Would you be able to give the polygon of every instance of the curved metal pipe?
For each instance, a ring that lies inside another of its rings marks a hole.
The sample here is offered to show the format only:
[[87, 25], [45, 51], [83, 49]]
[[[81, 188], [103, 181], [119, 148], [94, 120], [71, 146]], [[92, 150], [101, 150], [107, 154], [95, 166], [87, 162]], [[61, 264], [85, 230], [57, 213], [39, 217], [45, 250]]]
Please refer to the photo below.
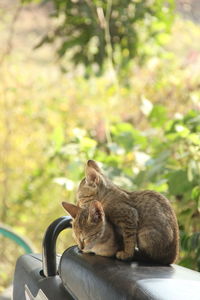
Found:
[[54, 276], [58, 275], [57, 274], [56, 253], [56, 244], [57, 238], [60, 232], [67, 228], [71, 228], [72, 226], [71, 224], [72, 218], [68, 216], [64, 216], [57, 219], [53, 222], [50, 225], [47, 229], [44, 236], [43, 240], [42, 251], [42, 256], [43, 272], [45, 277]]
[[34, 252], [34, 246], [32, 246], [31, 242], [28, 241], [27, 238], [25, 238], [16, 233], [8, 226], [0, 223], [0, 234], [4, 235], [3, 236], [12, 240], [24, 249], [25, 253], [29, 254]]

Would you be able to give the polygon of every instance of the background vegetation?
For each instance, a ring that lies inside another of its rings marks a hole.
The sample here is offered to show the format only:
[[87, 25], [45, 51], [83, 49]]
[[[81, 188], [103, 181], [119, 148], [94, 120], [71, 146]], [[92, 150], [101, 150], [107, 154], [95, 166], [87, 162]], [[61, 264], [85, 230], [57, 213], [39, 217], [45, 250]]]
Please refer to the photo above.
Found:
[[[94, 159], [101, 163], [107, 175], [119, 185], [128, 189], [153, 189], [165, 194], [171, 201], [179, 220], [181, 249], [178, 263], [187, 267], [200, 270], [200, 70], [200, 26], [187, 20], [183, 20], [173, 13], [173, 1], [168, 1], [167, 6], [163, 7], [163, 1], [126, 1], [116, 7], [109, 0], [106, 6], [104, 1], [80, 1], [85, 8], [80, 10], [79, 1], [54, 1], [47, 5], [23, 4], [8, 2], [0, 7], [2, 48], [0, 54], [1, 67], [0, 102], [0, 176], [1, 222], [10, 225], [15, 231], [31, 240], [38, 252], [41, 252], [41, 241], [45, 230], [51, 221], [64, 214], [60, 204], [64, 200], [74, 202], [77, 185], [84, 174], [84, 165], [87, 159]], [[23, 252], [10, 241], [0, 236], [1, 261], [0, 266], [1, 290], [11, 281], [15, 259]], [[59, 241], [58, 251], [61, 252], [72, 243], [71, 232], [63, 233]], [[94, 16], [90, 15], [90, 3], [98, 14]], [[55, 59], [55, 53], [61, 57]]]

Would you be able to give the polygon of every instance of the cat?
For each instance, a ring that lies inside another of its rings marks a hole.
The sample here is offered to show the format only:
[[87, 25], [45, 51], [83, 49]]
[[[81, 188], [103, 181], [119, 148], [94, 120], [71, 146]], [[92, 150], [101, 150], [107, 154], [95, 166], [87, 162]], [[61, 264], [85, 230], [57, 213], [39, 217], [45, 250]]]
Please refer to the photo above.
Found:
[[117, 240], [117, 236], [114, 231], [114, 227], [107, 221], [105, 215], [102, 205], [99, 201], [93, 200], [86, 208], [81, 208], [70, 203], [64, 202], [62, 204], [63, 206], [74, 219], [72, 224], [73, 232], [73, 236], [78, 245], [79, 249], [86, 253], [95, 253], [102, 256], [106, 256], [110, 257], [115, 255], [118, 250], [120, 246], [119, 237]]
[[122, 260], [128, 260], [133, 258], [137, 248], [141, 256], [148, 260], [163, 264], [170, 264], [175, 261], [178, 253], [179, 245], [179, 237], [177, 219], [168, 199], [159, 193], [154, 191], [147, 190], [130, 192], [120, 188], [111, 182], [104, 174], [96, 162], [90, 159], [86, 164], [85, 173], [85, 178], [80, 182], [77, 193], [77, 206], [64, 201], [63, 206], [73, 218], [73, 234], [77, 242], [80, 249], [84, 252], [93, 252], [99, 255], [108, 256], [116, 255], [116, 258]]

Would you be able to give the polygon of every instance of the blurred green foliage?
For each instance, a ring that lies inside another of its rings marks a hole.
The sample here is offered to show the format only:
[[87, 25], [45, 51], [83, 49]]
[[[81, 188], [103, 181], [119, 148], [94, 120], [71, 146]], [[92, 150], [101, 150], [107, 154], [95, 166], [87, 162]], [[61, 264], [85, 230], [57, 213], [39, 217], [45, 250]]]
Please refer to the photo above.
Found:
[[[106, 62], [111, 63], [119, 71], [130, 64], [131, 59], [137, 57], [138, 61], [143, 62], [146, 57], [163, 51], [162, 47], [166, 42], [174, 17], [174, 0], [146, 0], [142, 1], [138, 0], [133, 1], [127, 0], [122, 1], [102, 0], [48, 0], [44, 2], [53, 4], [54, 9], [51, 14], [57, 21], [57, 25], [44, 36], [37, 46], [38, 47], [46, 43], [52, 43], [56, 45], [57, 53], [60, 58], [66, 54], [68, 58], [67, 63], [70, 59], [75, 65], [84, 65], [87, 74], [101, 74], [104, 68]], [[63, 64], [63, 69], [67, 69], [67, 64]], [[29, 0], [21, 2], [31, 2]]]

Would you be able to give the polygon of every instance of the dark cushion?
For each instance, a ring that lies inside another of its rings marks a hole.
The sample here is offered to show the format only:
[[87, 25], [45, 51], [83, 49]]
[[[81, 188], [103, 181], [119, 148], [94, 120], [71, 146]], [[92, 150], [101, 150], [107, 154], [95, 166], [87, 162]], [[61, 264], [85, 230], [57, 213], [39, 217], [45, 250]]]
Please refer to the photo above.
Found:
[[59, 267], [59, 272], [63, 283], [65, 287], [72, 295], [75, 299], [86, 300], [103, 300], [132, 299], [141, 300], [145, 299], [174, 300], [200, 300], [200, 273], [177, 265], [163, 266], [133, 262], [124, 262], [111, 258], [107, 258], [94, 255], [81, 253], [75, 245], [65, 251], [62, 256]]

